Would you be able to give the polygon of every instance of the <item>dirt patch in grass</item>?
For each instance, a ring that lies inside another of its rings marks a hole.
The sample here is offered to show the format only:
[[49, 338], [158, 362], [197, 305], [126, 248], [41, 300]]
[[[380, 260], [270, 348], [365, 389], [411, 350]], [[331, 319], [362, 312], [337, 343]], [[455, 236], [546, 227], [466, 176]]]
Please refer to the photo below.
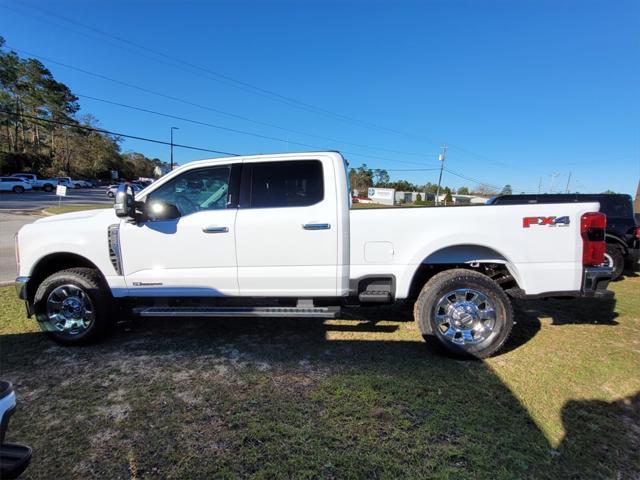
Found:
[[0, 289], [4, 309], [0, 316], [0, 376], [15, 383], [19, 407], [11, 423], [8, 440], [25, 442], [34, 448], [33, 462], [24, 478], [554, 478], [637, 478], [640, 474], [638, 451], [640, 415], [640, 278], [615, 283], [617, 302], [579, 301], [518, 302], [515, 332], [504, 353], [485, 362], [465, 362], [435, 355], [426, 347], [405, 309], [345, 310], [344, 318], [325, 322], [305, 319], [194, 320], [146, 319], [122, 324], [105, 343], [83, 348], [66, 348], [54, 345], [25, 316], [11, 289]]

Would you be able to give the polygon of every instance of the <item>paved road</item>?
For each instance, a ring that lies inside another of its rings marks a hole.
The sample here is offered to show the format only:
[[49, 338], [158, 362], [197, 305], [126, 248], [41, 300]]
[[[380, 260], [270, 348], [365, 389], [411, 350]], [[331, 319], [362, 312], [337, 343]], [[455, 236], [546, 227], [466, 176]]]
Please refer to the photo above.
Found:
[[40, 216], [34, 212], [33, 214], [13, 214], [0, 211], [0, 284], [7, 282], [12, 282], [16, 276], [16, 266], [14, 248], [14, 236], [21, 227], [38, 219]]
[[[58, 197], [53, 193], [47, 193], [39, 191], [33, 191], [22, 194], [6, 193], [0, 194], [0, 284], [13, 281], [16, 276], [16, 267], [14, 249], [14, 235], [24, 225], [32, 222], [41, 216], [40, 210], [47, 207], [58, 205]], [[62, 199], [62, 204], [104, 204], [106, 208], [114, 203], [105, 194], [105, 188], [87, 190], [83, 189], [68, 191], [69, 195]]]
[[[0, 194], [0, 211], [8, 211], [39, 210], [51, 206], [58, 206], [58, 198], [54, 192], [47, 193], [42, 191], [30, 191], [22, 194], [8, 193], [4, 192]], [[81, 189], [67, 190], [67, 196], [62, 198], [62, 204], [98, 204], [113, 205], [113, 200], [108, 198], [105, 193], [106, 188], [98, 188], [94, 189]]]

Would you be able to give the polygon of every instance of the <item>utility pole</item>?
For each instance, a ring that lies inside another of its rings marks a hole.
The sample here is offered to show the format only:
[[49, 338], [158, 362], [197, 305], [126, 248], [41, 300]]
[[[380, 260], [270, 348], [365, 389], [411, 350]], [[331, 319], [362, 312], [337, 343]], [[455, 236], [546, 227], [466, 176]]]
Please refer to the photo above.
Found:
[[550, 179], [549, 192], [547, 193], [553, 193], [553, 189], [554, 183], [555, 178], [559, 176], [560, 174], [557, 172], [555, 172], [550, 175]]
[[174, 170], [173, 169], [174, 164], [173, 157], [173, 145], [174, 147], [173, 140], [173, 131], [180, 129], [177, 127], [173, 127], [172, 125], [171, 130], [171, 135], [170, 148], [170, 171]]
[[435, 200], [435, 204], [438, 205], [439, 203], [439, 199], [441, 183], [443, 172], [444, 164], [446, 156], [448, 146], [445, 144], [442, 148], [442, 152], [439, 156], [438, 158], [441, 164], [436, 196]]
[[569, 189], [570, 183], [572, 172], [569, 172], [569, 174], [566, 187], [566, 193], [569, 193]]
[[542, 184], [542, 177], [539, 177], [538, 194], [541, 194]]

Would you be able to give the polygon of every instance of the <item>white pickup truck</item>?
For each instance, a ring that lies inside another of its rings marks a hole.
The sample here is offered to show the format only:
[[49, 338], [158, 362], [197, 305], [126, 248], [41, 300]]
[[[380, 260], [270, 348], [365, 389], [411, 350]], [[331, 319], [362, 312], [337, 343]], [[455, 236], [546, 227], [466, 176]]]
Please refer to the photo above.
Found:
[[26, 173], [17, 173], [10, 175], [13, 177], [21, 178], [31, 184], [33, 189], [41, 189], [46, 192], [50, 192], [54, 190], [57, 184], [57, 180], [39, 178], [36, 174]]
[[85, 211], [44, 218], [23, 227], [15, 238], [18, 266], [17, 291], [44, 331], [63, 344], [84, 344], [101, 338], [122, 307], [139, 316], [206, 317], [335, 317], [342, 307], [413, 300], [415, 318], [427, 342], [456, 354], [483, 358], [496, 352], [505, 342], [513, 325], [510, 297], [607, 296], [611, 270], [603, 266], [605, 216], [599, 212], [599, 203], [352, 210], [346, 162], [336, 151], [237, 157], [198, 161], [180, 167], [138, 193], [123, 184], [118, 191], [113, 209]]

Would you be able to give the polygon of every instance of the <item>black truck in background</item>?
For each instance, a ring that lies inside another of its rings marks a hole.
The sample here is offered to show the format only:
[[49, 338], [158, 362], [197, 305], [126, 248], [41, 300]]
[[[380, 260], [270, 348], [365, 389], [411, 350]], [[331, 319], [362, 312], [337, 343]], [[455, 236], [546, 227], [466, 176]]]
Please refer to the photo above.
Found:
[[640, 258], [640, 227], [636, 222], [633, 210], [633, 203], [630, 195], [620, 194], [524, 194], [520, 195], [503, 195], [492, 198], [486, 203], [493, 205], [509, 205], [541, 203], [599, 202], [603, 213], [607, 215], [605, 265], [614, 267], [613, 281], [621, 276], [626, 266], [632, 270], [635, 269]]

